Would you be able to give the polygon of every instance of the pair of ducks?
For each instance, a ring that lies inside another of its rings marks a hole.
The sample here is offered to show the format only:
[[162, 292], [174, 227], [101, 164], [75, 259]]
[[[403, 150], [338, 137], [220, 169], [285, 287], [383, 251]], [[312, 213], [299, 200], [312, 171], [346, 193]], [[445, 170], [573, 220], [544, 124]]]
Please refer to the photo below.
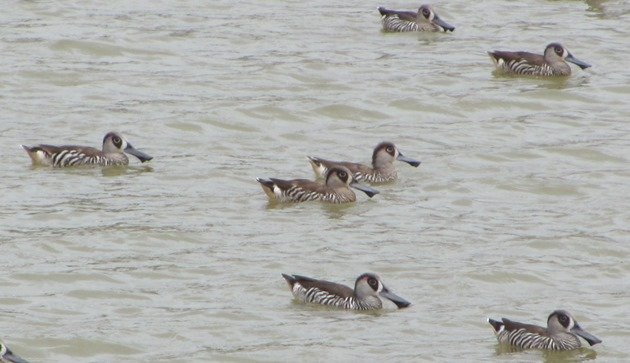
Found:
[[[356, 310], [373, 310], [382, 308], [382, 297], [390, 300], [399, 308], [408, 307], [411, 303], [395, 294], [388, 289], [377, 275], [370, 273], [364, 273], [357, 278], [354, 289], [342, 284], [296, 275], [282, 274], [295, 298], [300, 302], [324, 305]], [[603, 342], [583, 329], [568, 311], [562, 310], [556, 310], [549, 315], [546, 328], [535, 325], [522, 323], [503, 318], [501, 322], [488, 318], [488, 323], [492, 326], [499, 343], [506, 344], [525, 349], [568, 350], [576, 349], [581, 347], [580, 337], [586, 340], [591, 346]], [[29, 363], [12, 352], [5, 344], [0, 341], [0, 362], [7, 363]]]
[[[543, 55], [519, 51], [496, 51], [488, 52], [497, 69], [509, 74], [536, 76], [570, 76], [571, 68], [565, 61], [571, 62], [583, 69], [591, 67], [591, 65], [576, 58], [564, 47], [558, 43], [552, 43], [546, 46]], [[382, 17], [383, 30], [387, 32], [432, 31], [454, 31], [455, 28], [442, 20], [429, 4], [421, 6], [417, 12], [390, 10], [380, 7], [378, 9]]]
[[[331, 306], [344, 309], [363, 310], [374, 310], [383, 308], [381, 297], [390, 300], [399, 308], [408, 307], [411, 303], [395, 294], [388, 289], [377, 275], [370, 273], [364, 273], [356, 279], [354, 289], [342, 284], [296, 275], [282, 274], [296, 300], [300, 302]], [[493, 328], [497, 339], [500, 343], [526, 349], [571, 350], [581, 347], [580, 336], [591, 345], [601, 343], [601, 340], [584, 330], [573, 317], [570, 313], [564, 310], [556, 310], [549, 315], [546, 328], [534, 325], [517, 322], [504, 318], [500, 322], [489, 318], [488, 322]]]
[[[521, 348], [529, 348], [553, 350], [570, 350], [582, 346], [578, 336], [584, 338], [591, 346], [602, 342], [601, 340], [582, 329], [569, 312], [562, 310], [556, 310], [549, 315], [546, 328], [534, 325], [521, 323], [504, 318], [501, 322], [488, 318], [488, 323], [492, 326], [499, 342]], [[575, 57], [559, 43], [552, 43], [546, 46], [543, 55], [526, 52], [499, 51], [487, 52], [498, 69], [510, 74], [540, 76], [567, 76], [571, 74], [571, 68], [565, 61], [571, 62], [584, 69], [592, 66]], [[442, 20], [429, 5], [422, 5], [417, 12], [389, 10], [381, 7], [377, 8], [382, 16], [383, 30], [389, 32], [427, 31], [453, 31], [455, 28]], [[334, 302], [346, 301], [339, 297], [328, 297], [334, 290], [326, 288], [333, 283], [321, 282], [318, 286], [313, 282], [318, 280], [307, 280], [308, 285], [304, 285], [283, 275], [289, 284], [294, 295], [298, 300], [330, 305], [329, 301]], [[356, 280], [354, 298], [360, 300], [364, 296], [368, 296], [371, 300], [379, 298], [374, 293], [381, 293], [376, 289], [370, 291], [360, 284], [365, 273]], [[399, 307], [409, 306], [409, 302], [401, 306], [400, 301], [390, 299]], [[315, 297], [326, 298], [323, 302], [315, 299]], [[351, 306], [362, 306], [359, 302]], [[335, 306], [347, 307], [341, 303]], [[366, 295], [365, 290], [373, 294]], [[389, 299], [388, 295], [380, 295]], [[352, 289], [344, 286], [347, 291]], [[379, 282], [378, 286], [384, 286]]]
[[419, 166], [420, 162], [403, 155], [392, 142], [382, 142], [376, 146], [373, 152], [372, 167], [358, 163], [331, 161], [315, 157], [308, 157], [313, 170], [318, 178], [324, 178], [324, 184], [305, 179], [286, 180], [273, 178], [266, 179], [260, 178], [255, 179], [261, 184], [263, 190], [272, 201], [287, 202], [300, 202], [316, 200], [329, 203], [346, 203], [356, 201], [356, 196], [351, 187], [362, 191], [367, 194], [370, 198], [379, 193], [379, 191], [358, 182], [379, 183], [391, 182], [397, 179], [397, 173], [394, 164], [395, 160], [403, 161], [415, 167]]

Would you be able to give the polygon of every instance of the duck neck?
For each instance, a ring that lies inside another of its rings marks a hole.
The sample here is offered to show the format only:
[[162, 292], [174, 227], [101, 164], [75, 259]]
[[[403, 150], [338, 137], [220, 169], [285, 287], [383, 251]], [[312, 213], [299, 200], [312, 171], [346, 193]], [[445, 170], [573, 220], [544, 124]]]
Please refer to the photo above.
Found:
[[382, 307], [382, 302], [380, 298], [376, 296], [367, 296], [362, 299], [358, 298], [355, 294], [354, 299], [359, 310], [368, 310], [381, 309]]

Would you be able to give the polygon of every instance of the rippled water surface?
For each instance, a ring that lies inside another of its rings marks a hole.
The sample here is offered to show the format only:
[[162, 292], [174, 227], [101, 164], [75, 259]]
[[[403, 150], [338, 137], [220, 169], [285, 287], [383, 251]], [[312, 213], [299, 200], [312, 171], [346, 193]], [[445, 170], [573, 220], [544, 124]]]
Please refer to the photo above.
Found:
[[[630, 125], [630, 4], [626, 1], [453, 1], [434, 3], [437, 12], [457, 29], [449, 34], [382, 34], [376, 6], [413, 10], [411, 2], [221, 1], [101, 1], [79, 2], [9, 1], [0, 15], [0, 132], [2, 143], [0, 211], [0, 335], [15, 352], [34, 362], [375, 361], [630, 361]], [[382, 194], [344, 207], [314, 203], [286, 206], [270, 205], [254, 177], [313, 178], [306, 155], [369, 162], [373, 146], [386, 139], [395, 142], [406, 155], [423, 161], [417, 169], [398, 162], [399, 182], [378, 187]], [[391, 289], [414, 303], [411, 308], [371, 314], [329, 310], [294, 303], [280, 273], [295, 273], [351, 284], [360, 272], [377, 272]], [[498, 346], [485, 317], [508, 317], [541, 325], [554, 308], [568, 308], [584, 328], [603, 340], [603, 344], [569, 353], [511, 352]], [[34, 169], [19, 144], [70, 143], [97, 146], [109, 130], [122, 131], [134, 146], [154, 156], [148, 165], [134, 159], [128, 169]], [[494, 49], [540, 51], [553, 40], [563, 43], [576, 57], [594, 65], [565, 79], [518, 78], [495, 74], [486, 51]]]

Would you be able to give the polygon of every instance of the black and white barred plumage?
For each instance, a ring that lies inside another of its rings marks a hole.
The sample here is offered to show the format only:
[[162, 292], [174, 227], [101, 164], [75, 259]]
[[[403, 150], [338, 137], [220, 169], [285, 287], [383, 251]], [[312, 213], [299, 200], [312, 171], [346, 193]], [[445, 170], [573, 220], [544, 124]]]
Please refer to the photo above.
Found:
[[441, 19], [433, 10], [431, 6], [425, 4], [420, 7], [418, 11], [419, 12], [391, 10], [380, 7], [378, 9], [382, 17], [381, 21], [383, 30], [387, 32], [401, 32], [424, 31], [453, 31], [455, 28]]
[[358, 277], [356, 280], [354, 289], [344, 285], [322, 280], [318, 280], [303, 276], [282, 274], [286, 281], [295, 299], [301, 302], [335, 307], [343, 309], [360, 310], [370, 310], [381, 309], [383, 306], [381, 296], [393, 302], [397, 307], [401, 308], [409, 306], [409, 302], [389, 291], [383, 284], [379, 277], [373, 274], [365, 273]]
[[367, 186], [360, 184], [355, 181], [347, 168], [341, 167], [336, 167], [329, 170], [324, 184], [304, 179], [285, 180], [272, 178], [267, 179], [259, 178], [256, 179], [261, 185], [264, 192], [266, 193], [270, 200], [282, 202], [291, 202], [320, 201], [334, 204], [352, 202], [356, 201], [356, 196], [350, 187], [364, 191], [370, 198], [379, 192]]
[[420, 166], [420, 161], [409, 158], [403, 155], [393, 143], [389, 142], [381, 142], [375, 147], [372, 157], [372, 166], [364, 165], [359, 163], [331, 161], [315, 157], [308, 157], [311, 165], [316, 176], [321, 177], [325, 175], [331, 167], [342, 166], [350, 170], [355, 180], [370, 183], [383, 183], [395, 181], [398, 177], [394, 162], [397, 160], [405, 162], [415, 167]]
[[388, 173], [376, 171], [372, 173], [364, 174], [359, 173], [355, 173], [355, 178], [359, 178], [356, 180], [364, 181], [370, 183], [382, 183], [394, 181], [398, 178], [397, 172], [394, 170]]
[[510, 73], [521, 75], [543, 76], [566, 75], [560, 70], [554, 70], [553, 68], [546, 64], [539, 65], [533, 64], [523, 59], [515, 59], [507, 60], [499, 59], [497, 62], [497, 68], [505, 72]]
[[43, 144], [32, 147], [21, 145], [28, 154], [34, 165], [41, 165], [57, 167], [66, 167], [88, 165], [108, 166], [119, 165], [127, 165], [129, 160], [125, 153], [133, 155], [143, 162], [151, 160], [152, 157], [136, 149], [123, 137], [119, 133], [111, 132], [104, 136], [102, 150], [99, 150], [91, 147], [70, 145], [60, 146], [49, 145]]
[[415, 21], [409, 21], [401, 19], [395, 16], [385, 16], [385, 14], [382, 18], [382, 26], [384, 30], [391, 32], [404, 32], [421, 31], [428, 30], [437, 31], [437, 27], [428, 24], [423, 28], [421, 29], [419, 24]]
[[518, 329], [514, 331], [508, 331], [504, 329], [497, 334], [497, 338], [499, 342], [525, 349], [565, 350], [569, 350], [579, 348], [581, 345], [578, 338], [573, 336], [568, 339], [563, 339], [563, 337], [556, 337], [555, 339], [549, 336], [543, 336], [539, 334], [529, 332], [525, 329]]
[[91, 154], [84, 153], [81, 149], [62, 149], [61, 151], [49, 154], [49, 158], [51, 159], [51, 163], [53, 167], [66, 167], [70, 166], [93, 165], [107, 166], [114, 165], [127, 165], [129, 161], [128, 157], [123, 154], [113, 154], [106, 157], [105, 155]]
[[281, 194], [281, 199], [288, 201], [300, 202], [317, 200], [336, 204], [341, 203], [353, 202], [357, 199], [348, 193], [339, 193], [333, 190], [323, 192], [319, 191], [307, 190], [300, 186], [295, 186], [286, 190], [282, 190], [276, 187], [277, 193]]
[[584, 69], [590, 67], [590, 65], [574, 57], [568, 50], [558, 43], [551, 43], [546, 47], [543, 55], [526, 52], [494, 51], [488, 53], [493, 61], [497, 69], [504, 72], [517, 75], [538, 76], [569, 76], [571, 73], [571, 68], [565, 61], [573, 63]]
[[[398, 178], [396, 168], [388, 168], [388, 170], [382, 170], [370, 168], [369, 169], [358, 171], [353, 171], [353, 176], [356, 181], [371, 183], [383, 183], [395, 181]], [[327, 165], [332, 165], [336, 163], [342, 164], [339, 162], [333, 162], [313, 157], [308, 157], [317, 175], [325, 175], [328, 171]], [[346, 163], [342, 163], [347, 167]]]
[[504, 318], [500, 321], [488, 319], [488, 323], [492, 325], [498, 341], [503, 344], [508, 344], [515, 347], [526, 349], [565, 350], [573, 350], [581, 347], [581, 343], [578, 336], [584, 338], [590, 345], [599, 344], [601, 340], [582, 329], [569, 312], [562, 310], [556, 310], [548, 316], [547, 328], [529, 324], [520, 323]]
[[343, 297], [327, 292], [329, 291], [321, 290], [316, 287], [312, 287], [306, 290], [301, 284], [294, 284], [293, 291], [294, 296], [303, 296], [302, 301], [307, 303], [311, 303], [337, 307], [345, 309], [360, 310], [369, 310], [382, 308], [382, 303], [380, 300], [372, 305], [366, 302], [358, 301], [354, 296], [347, 297]]

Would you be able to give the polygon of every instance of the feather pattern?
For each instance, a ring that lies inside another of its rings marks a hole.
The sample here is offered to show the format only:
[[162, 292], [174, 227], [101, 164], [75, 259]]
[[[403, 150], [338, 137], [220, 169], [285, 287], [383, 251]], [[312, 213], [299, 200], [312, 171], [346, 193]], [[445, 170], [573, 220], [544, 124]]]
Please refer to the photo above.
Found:
[[437, 32], [440, 31], [453, 31], [455, 28], [442, 20], [433, 10], [431, 6], [427, 5], [422, 5], [417, 12], [409, 11], [390, 10], [382, 7], [377, 8], [381, 15], [382, 29], [387, 32], [404, 32], [427, 31]]
[[286, 180], [271, 178], [267, 180], [260, 178], [256, 179], [262, 184], [263, 188], [270, 198], [283, 202], [295, 202], [320, 201], [332, 203], [336, 204], [356, 201], [356, 195], [350, 189], [339, 191], [331, 188], [327, 188], [323, 185], [304, 179]]
[[98, 165], [102, 166], [117, 165], [128, 165], [129, 159], [125, 154], [119, 153], [108, 155], [97, 149], [77, 146], [63, 146], [39, 145], [34, 147], [22, 146], [28, 153], [36, 155], [34, 163], [38, 164], [49, 165], [55, 167], [62, 167], [86, 165]]
[[151, 160], [152, 157], [134, 148], [128, 143], [126, 139], [116, 132], [110, 132], [104, 137], [103, 142], [102, 151], [91, 147], [71, 145], [57, 146], [43, 144], [32, 147], [22, 145], [23, 149], [27, 152], [34, 165], [41, 165], [57, 167], [66, 167], [88, 165], [109, 166], [124, 165], [128, 165], [129, 159], [125, 153], [128, 153], [135, 156], [143, 162]]
[[410, 164], [415, 167], [420, 165], [419, 161], [404, 156], [392, 142], [381, 142], [375, 147], [372, 157], [372, 166], [365, 165], [360, 163], [333, 161], [323, 159], [316, 157], [308, 157], [315, 174], [319, 177], [325, 175], [328, 170], [336, 166], [342, 166], [348, 169], [352, 174], [355, 180], [370, 183], [383, 183], [395, 181], [398, 177], [397, 171], [393, 161], [399, 160]]
[[315, 157], [309, 157], [311, 164], [317, 175], [325, 175], [332, 166], [341, 165], [349, 169], [353, 174], [354, 179], [358, 181], [362, 181], [370, 183], [381, 183], [393, 181], [397, 179], [397, 172], [395, 168], [385, 168], [377, 169], [357, 163], [331, 161]]
[[566, 70], [560, 68], [556, 69], [552, 68], [549, 64], [544, 63], [542, 56], [529, 53], [530, 57], [524, 57], [521, 51], [511, 55], [507, 52], [496, 52], [491, 52], [490, 55], [495, 62], [498, 69], [507, 73], [511, 73], [519, 75], [543, 76], [566, 75]]
[[377, 306], [372, 307], [371, 305], [360, 302], [354, 296], [340, 296], [321, 289], [317, 287], [306, 288], [297, 282], [293, 287], [292, 293], [296, 296], [303, 296], [302, 300], [303, 302], [338, 307], [346, 309], [363, 310], [378, 308], [381, 308]]
[[304, 179], [285, 180], [273, 178], [266, 179], [260, 178], [255, 179], [261, 184], [263, 190], [271, 200], [283, 202], [296, 202], [319, 201], [336, 204], [352, 202], [356, 201], [356, 195], [349, 187], [358, 189], [364, 192], [371, 197], [379, 192], [367, 186], [357, 183], [348, 169], [342, 166], [332, 167], [327, 171], [325, 184], [321, 184], [317, 182]]
[[357, 278], [354, 289], [344, 285], [322, 280], [318, 280], [303, 276], [282, 274], [288, 285], [294, 297], [301, 302], [306, 303], [310, 303], [346, 309], [357, 310], [370, 310], [381, 309], [383, 305], [379, 296], [382, 296], [392, 301], [400, 308], [408, 306], [410, 303], [389, 291], [382, 283], [379, 277], [373, 274], [365, 273]]
[[433, 30], [429, 25], [420, 30], [420, 25], [415, 21], [404, 20], [397, 16], [382, 16], [382, 25], [384, 30], [391, 32], [407, 32], [429, 30]]
[[572, 344], [563, 339], [558, 339], [557, 341], [553, 338], [549, 336], [545, 336], [535, 333], [530, 332], [523, 328], [511, 331], [505, 330], [497, 333], [497, 338], [499, 342], [526, 349], [566, 350], [574, 349], [580, 346], [578, 345]]
[[568, 50], [558, 43], [551, 43], [546, 47], [543, 55], [526, 52], [496, 51], [488, 52], [497, 69], [512, 74], [534, 76], [569, 76], [571, 73], [571, 68], [566, 62], [574, 63], [583, 69], [590, 67], [590, 65], [574, 57]]
[[601, 342], [598, 338], [583, 330], [570, 314], [566, 311], [562, 310], [557, 310], [550, 314], [546, 328], [535, 325], [517, 322], [504, 318], [500, 321], [488, 319], [488, 323], [492, 325], [498, 342], [525, 349], [564, 350], [573, 350], [581, 347], [580, 336], [589, 342], [590, 346]]

